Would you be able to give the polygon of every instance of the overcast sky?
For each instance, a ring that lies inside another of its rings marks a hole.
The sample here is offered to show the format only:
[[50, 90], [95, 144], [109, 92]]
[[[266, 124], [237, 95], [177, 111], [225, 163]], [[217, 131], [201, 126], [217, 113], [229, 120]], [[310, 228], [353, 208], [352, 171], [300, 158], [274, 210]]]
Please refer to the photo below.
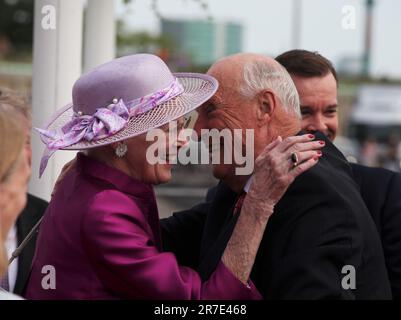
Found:
[[[302, 3], [300, 14], [301, 20], [300, 47], [305, 49], [318, 51], [336, 63], [344, 56], [356, 56], [362, 54], [364, 30], [364, 19], [365, 13], [363, 0], [206, 0], [209, 5], [209, 11], [215, 21], [234, 21], [241, 22], [244, 27], [244, 51], [275, 55], [292, 48], [292, 27], [294, 2], [298, 1]], [[372, 73], [375, 75], [401, 78], [401, 0], [375, 0], [373, 27]], [[119, 12], [135, 31], [145, 30], [155, 33], [159, 32], [159, 21], [151, 9], [151, 0], [133, 0], [130, 10], [122, 12], [120, 5]], [[159, 8], [162, 15], [167, 18], [206, 18], [207, 14], [202, 10], [197, 2], [192, 0], [158, 0]], [[344, 6], [353, 6], [355, 10], [355, 29], [344, 29], [342, 24], [346, 14], [342, 12]]]

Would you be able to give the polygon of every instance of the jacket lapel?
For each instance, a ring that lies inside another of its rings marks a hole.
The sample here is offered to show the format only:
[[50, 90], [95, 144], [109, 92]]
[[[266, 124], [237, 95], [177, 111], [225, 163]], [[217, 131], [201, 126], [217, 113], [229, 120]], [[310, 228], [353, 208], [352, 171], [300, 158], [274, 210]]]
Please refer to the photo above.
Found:
[[[47, 206], [47, 202], [29, 195], [28, 194], [27, 205], [17, 220], [16, 224], [17, 228], [17, 231], [18, 247], [42, 216]], [[32, 261], [35, 251], [37, 234], [36, 232], [18, 257], [18, 270], [14, 293], [22, 295], [29, 276]]]

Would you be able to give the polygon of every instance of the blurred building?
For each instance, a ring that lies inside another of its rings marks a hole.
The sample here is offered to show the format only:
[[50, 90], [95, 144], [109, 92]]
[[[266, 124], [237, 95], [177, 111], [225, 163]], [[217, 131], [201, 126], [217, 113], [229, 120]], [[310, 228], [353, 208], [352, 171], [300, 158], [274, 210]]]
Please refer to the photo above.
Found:
[[401, 136], [401, 86], [396, 84], [364, 84], [359, 87], [356, 98], [355, 104], [352, 111], [351, 120], [350, 134], [358, 140], [363, 141], [369, 138], [373, 138], [382, 143], [386, 143], [392, 135]]
[[336, 66], [336, 69], [338, 73], [344, 76], [357, 76], [361, 75], [362, 66], [363, 64], [363, 60], [361, 57], [355, 56], [343, 56], [338, 62]]
[[227, 55], [234, 54], [242, 51], [243, 28], [241, 24], [232, 22], [221, 23], [199, 20], [172, 20], [162, 19], [161, 24], [162, 36], [168, 38], [172, 45], [174, 51], [171, 59], [178, 60], [178, 64], [185, 65], [206, 66], [212, 64], [215, 60]]

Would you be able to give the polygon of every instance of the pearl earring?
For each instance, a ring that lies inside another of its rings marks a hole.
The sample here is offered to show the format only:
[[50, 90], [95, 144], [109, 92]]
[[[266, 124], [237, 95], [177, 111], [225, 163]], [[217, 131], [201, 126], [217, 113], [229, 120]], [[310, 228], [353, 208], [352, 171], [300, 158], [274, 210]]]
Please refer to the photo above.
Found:
[[127, 152], [128, 148], [126, 144], [124, 143], [126, 142], [120, 142], [116, 148], [115, 151], [116, 156], [120, 158], [124, 157], [124, 156]]

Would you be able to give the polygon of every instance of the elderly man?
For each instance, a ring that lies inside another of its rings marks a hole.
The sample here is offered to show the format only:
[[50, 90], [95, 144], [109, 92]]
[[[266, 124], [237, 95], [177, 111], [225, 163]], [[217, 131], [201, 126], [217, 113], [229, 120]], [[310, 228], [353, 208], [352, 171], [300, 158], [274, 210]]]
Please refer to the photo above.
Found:
[[[47, 202], [32, 195], [28, 194], [27, 204], [25, 208], [18, 218], [16, 223], [8, 235], [6, 245], [9, 258], [14, 250], [20, 245], [29, 232], [42, 216], [47, 206]], [[5, 277], [1, 280], [0, 285], [8, 291], [21, 295], [24, 291], [29, 274], [32, 261], [35, 250], [36, 240], [37, 235], [35, 233], [31, 240], [23, 250], [17, 259], [11, 264]], [[4, 88], [0, 88], [0, 109], [7, 110], [13, 114], [18, 119], [26, 138], [25, 150], [29, 163], [31, 163], [31, 156], [32, 152], [31, 147], [31, 118], [29, 105], [24, 99], [14, 91]]]
[[[338, 130], [337, 95], [338, 80], [336, 72], [330, 61], [318, 53], [304, 50], [292, 50], [282, 54], [276, 58], [289, 72], [295, 84], [300, 97], [302, 118], [302, 129], [309, 132], [322, 131], [332, 142], [335, 138]], [[360, 188], [362, 197], [377, 227], [382, 243], [389, 278], [394, 299], [401, 299], [401, 198], [400, 194], [401, 186], [401, 174], [389, 170], [378, 168], [371, 168], [356, 164], [350, 164], [356, 181]]]
[[[274, 212], [267, 226], [251, 276], [253, 281], [265, 299], [385, 299], [392, 298], [379, 237], [353, 179], [351, 168], [343, 156], [324, 135], [317, 133], [317, 137], [326, 141], [323, 156], [315, 167], [298, 177], [275, 207]], [[199, 110], [199, 117], [195, 127], [198, 131], [203, 128], [212, 129], [254, 129], [254, 156], [257, 157], [266, 145], [280, 135], [289, 140], [301, 129], [298, 97], [293, 83], [285, 69], [272, 59], [254, 54], [239, 54], [221, 59], [207, 71], [219, 81], [220, 86], [215, 96]], [[238, 195], [246, 192], [250, 177], [235, 175], [235, 164], [214, 164], [213, 173], [222, 182], [209, 194], [208, 201], [189, 210], [175, 214], [162, 222], [164, 248], [174, 252], [181, 263], [197, 267], [205, 280], [215, 268], [223, 252], [238, 217], [233, 211], [238, 207]]]

